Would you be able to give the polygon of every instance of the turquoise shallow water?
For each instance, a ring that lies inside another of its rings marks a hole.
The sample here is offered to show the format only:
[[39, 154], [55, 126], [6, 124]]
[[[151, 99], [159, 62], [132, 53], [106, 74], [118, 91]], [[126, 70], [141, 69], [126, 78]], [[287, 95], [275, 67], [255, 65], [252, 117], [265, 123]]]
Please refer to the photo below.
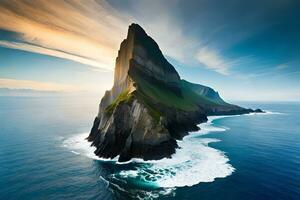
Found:
[[0, 97], [0, 199], [128, 199], [132, 198], [147, 199], [272, 199], [300, 199], [300, 103], [249, 103], [241, 102], [240, 104], [247, 107], [260, 108], [272, 111], [272, 113], [260, 115], [250, 115], [220, 118], [211, 118], [210, 123], [201, 125], [202, 131], [192, 134], [179, 143], [182, 148], [178, 150], [171, 160], [166, 159], [158, 162], [143, 163], [138, 160], [127, 164], [118, 164], [113, 161], [104, 161], [93, 159], [92, 148], [82, 139], [88, 134], [98, 107], [96, 98], [54, 97]]

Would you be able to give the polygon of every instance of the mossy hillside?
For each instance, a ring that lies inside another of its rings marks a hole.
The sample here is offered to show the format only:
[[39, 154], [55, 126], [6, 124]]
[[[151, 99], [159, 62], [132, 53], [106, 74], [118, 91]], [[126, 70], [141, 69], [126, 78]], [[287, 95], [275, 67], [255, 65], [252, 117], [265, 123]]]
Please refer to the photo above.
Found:
[[181, 96], [175, 93], [171, 90], [164, 87], [156, 83], [151, 82], [146, 79], [142, 78], [138, 73], [135, 73], [133, 79], [135, 83], [138, 88], [138, 90], [130, 94], [128, 89], [122, 92], [110, 105], [106, 107], [105, 112], [110, 115], [111, 115], [116, 107], [121, 103], [130, 103], [134, 97], [140, 102], [148, 109], [149, 113], [157, 123], [162, 115], [162, 113], [156, 105], [158, 104], [167, 106], [186, 111], [192, 111], [197, 110], [199, 105], [204, 106], [217, 106], [221, 104], [203, 96], [198, 94], [191, 89], [185, 84], [178, 84], [182, 94]]
[[193, 99], [192, 100], [193, 102], [199, 105], [213, 106], [226, 105], [228, 104], [223, 101], [217, 101], [213, 99], [211, 99], [192, 90], [188, 85], [183, 82], [181, 82], [180, 85], [182, 91], [183, 91], [185, 98]]
[[138, 91], [135, 95], [139, 102], [142, 102], [145, 107], [146, 107], [148, 111], [150, 116], [152, 116], [152, 117], [156, 123], [158, 123], [160, 119], [160, 118], [162, 115], [160, 111], [156, 108], [155, 107], [151, 101], [151, 99], [145, 95], [142, 91]]
[[112, 103], [105, 108], [105, 112], [110, 115], [111, 115], [116, 107], [121, 103], [130, 103], [132, 100], [133, 95], [129, 93], [129, 89], [128, 89], [124, 91], [112, 102]]
[[[137, 75], [135, 75], [134, 78], [138, 86], [138, 91], [142, 91], [144, 98], [149, 98], [153, 101], [157, 103], [165, 105], [169, 107], [173, 107], [179, 109], [187, 111], [191, 111], [197, 109], [199, 104], [206, 105], [216, 105], [216, 103], [203, 96], [197, 94], [188, 88], [181, 85], [178, 86], [180, 87], [182, 94], [182, 96], [176, 95], [173, 91], [168, 89], [164, 87], [160, 87], [160, 85], [151, 83]], [[151, 105], [151, 100], [150, 103]]]
[[105, 113], [109, 115], [110, 116], [118, 105], [122, 103], [125, 103], [130, 104], [133, 100], [135, 96], [139, 102], [142, 102], [144, 106], [148, 109], [150, 116], [152, 116], [155, 122], [158, 123], [160, 119], [161, 113], [157, 110], [155, 109], [151, 103], [151, 100], [147, 97], [141, 92], [134, 92], [129, 94], [129, 89], [123, 91], [112, 103], [105, 108]]
[[[211, 88], [202, 85], [189, 82], [183, 79], [182, 79], [180, 83], [182, 88], [188, 89], [201, 96], [209, 101], [211, 101], [214, 103], [221, 105], [228, 105], [219, 95], [218, 93]], [[203, 93], [204, 90], [205, 92], [205, 94], [201, 94]]]
[[192, 90], [185, 84], [179, 84], [183, 96], [179, 96], [170, 90], [169, 90], [156, 84], [150, 83], [149, 81], [143, 80], [139, 76], [135, 76], [134, 79], [139, 90], [132, 92], [134, 93], [129, 93], [129, 89], [122, 92], [110, 105], [106, 107], [105, 112], [110, 115], [111, 115], [116, 107], [121, 103], [131, 103], [134, 98], [135, 98], [145, 106], [149, 112], [149, 115], [153, 118], [156, 123], [158, 123], [162, 114], [158, 107], [155, 105], [160, 104], [179, 109], [186, 111], [193, 111], [197, 109], [199, 105], [206, 106], [218, 106], [222, 105], [224, 106], [229, 104], [223, 102], [219, 103], [209, 99], [204, 96], [198, 94]]

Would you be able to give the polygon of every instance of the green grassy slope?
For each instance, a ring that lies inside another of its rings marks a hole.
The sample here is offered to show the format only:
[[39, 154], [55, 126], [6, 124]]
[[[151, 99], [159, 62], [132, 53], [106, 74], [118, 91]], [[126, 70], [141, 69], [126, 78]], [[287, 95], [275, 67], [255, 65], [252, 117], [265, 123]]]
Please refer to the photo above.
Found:
[[203, 85], [192, 83], [185, 80], [181, 80], [181, 83], [182, 87], [187, 88], [191, 90], [197, 94], [204, 97], [205, 98], [210, 99], [208, 100], [215, 102], [216, 104], [225, 105], [229, 105], [219, 96], [218, 92], [217, 92], [211, 88]]
[[105, 112], [110, 115], [112, 114], [114, 110], [117, 106], [118, 104], [123, 103], [128, 103], [132, 100], [132, 96], [133, 95], [129, 94], [129, 90], [128, 89], [124, 91], [123, 91], [112, 103], [105, 108]]
[[181, 84], [177, 87], [180, 87], [182, 93], [182, 97], [176, 94], [171, 90], [164, 87], [162, 87], [158, 84], [154, 84], [139, 77], [140, 76], [135, 76], [134, 79], [136, 82], [139, 88], [137, 89], [142, 91], [144, 95], [150, 98], [157, 103], [159, 103], [167, 106], [172, 107], [179, 109], [188, 111], [196, 109], [199, 105], [216, 106], [221, 105], [217, 102], [215, 102], [203, 96], [196, 93], [184, 84]]
[[136, 73], [130, 75], [137, 86], [137, 91], [130, 93], [128, 89], [122, 92], [110, 105], [106, 107], [105, 112], [110, 116], [118, 104], [123, 103], [130, 103], [134, 96], [147, 107], [151, 116], [158, 122], [161, 115], [161, 110], [156, 106], [159, 105], [169, 107], [185, 111], [195, 111], [201, 106], [205, 108], [223, 107], [232, 106], [223, 101], [212, 99], [200, 94], [195, 91], [195, 88], [191, 87], [197, 85], [184, 81], [182, 81], [176, 86], [180, 88], [181, 95], [177, 94], [171, 89], [161, 84], [154, 80], [150, 80]]

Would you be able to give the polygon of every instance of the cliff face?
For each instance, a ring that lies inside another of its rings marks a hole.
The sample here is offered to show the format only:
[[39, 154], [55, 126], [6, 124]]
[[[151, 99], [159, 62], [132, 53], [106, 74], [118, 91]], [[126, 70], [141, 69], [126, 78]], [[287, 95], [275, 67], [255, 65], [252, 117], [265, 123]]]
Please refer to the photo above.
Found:
[[174, 67], [166, 60], [155, 41], [145, 33], [145, 32], [138, 24], [131, 24], [129, 28], [127, 37], [121, 44], [116, 61], [113, 89], [106, 92], [100, 103], [99, 111], [88, 139], [96, 148], [95, 154], [100, 157], [109, 158], [113, 158], [119, 155], [119, 161], [126, 161], [132, 158], [142, 158], [146, 160], [153, 159], [160, 159], [165, 157], [169, 157], [174, 153], [177, 146], [176, 139], [180, 139], [190, 131], [198, 130], [197, 124], [207, 120], [207, 115], [220, 114], [240, 114], [252, 112], [252, 110], [225, 103], [221, 98], [217, 92], [210, 88], [205, 86], [190, 83], [181, 79]]
[[132, 76], [129, 75], [129, 69], [131, 69], [131, 73], [137, 73], [142, 74], [145, 78], [154, 80], [160, 82], [166, 86], [174, 89], [175, 91], [180, 92], [180, 90], [176, 87], [180, 81], [180, 78], [177, 72], [174, 68], [164, 57], [158, 46], [154, 40], [146, 34], [144, 30], [137, 24], [133, 24], [129, 26], [127, 38], [122, 42], [116, 60], [115, 70], [114, 77], [114, 83], [113, 88], [109, 91], [107, 91], [101, 102], [99, 113], [100, 115], [102, 113], [103, 109], [113, 102], [119, 94], [129, 88], [133, 90], [133, 83]]

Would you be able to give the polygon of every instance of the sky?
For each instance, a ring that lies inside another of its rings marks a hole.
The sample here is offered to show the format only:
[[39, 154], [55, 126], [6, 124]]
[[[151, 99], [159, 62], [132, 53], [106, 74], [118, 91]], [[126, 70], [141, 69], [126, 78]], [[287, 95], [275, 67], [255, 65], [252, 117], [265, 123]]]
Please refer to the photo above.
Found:
[[114, 64], [121, 41], [126, 37], [128, 26], [132, 23], [138, 23], [157, 42], [165, 56], [176, 69], [182, 78], [192, 82], [207, 85], [218, 91], [225, 100], [232, 101], [240, 100], [273, 101], [300, 101], [300, 2], [296, 0], [254, 0], [250, 1], [230, 0], [225, 1], [211, 0], [95, 0], [30, 0], [0, 0], [0, 88], [21, 91], [25, 89], [36, 91], [50, 92], [75, 93], [87, 92], [101, 96], [104, 92], [112, 87], [113, 80]]

